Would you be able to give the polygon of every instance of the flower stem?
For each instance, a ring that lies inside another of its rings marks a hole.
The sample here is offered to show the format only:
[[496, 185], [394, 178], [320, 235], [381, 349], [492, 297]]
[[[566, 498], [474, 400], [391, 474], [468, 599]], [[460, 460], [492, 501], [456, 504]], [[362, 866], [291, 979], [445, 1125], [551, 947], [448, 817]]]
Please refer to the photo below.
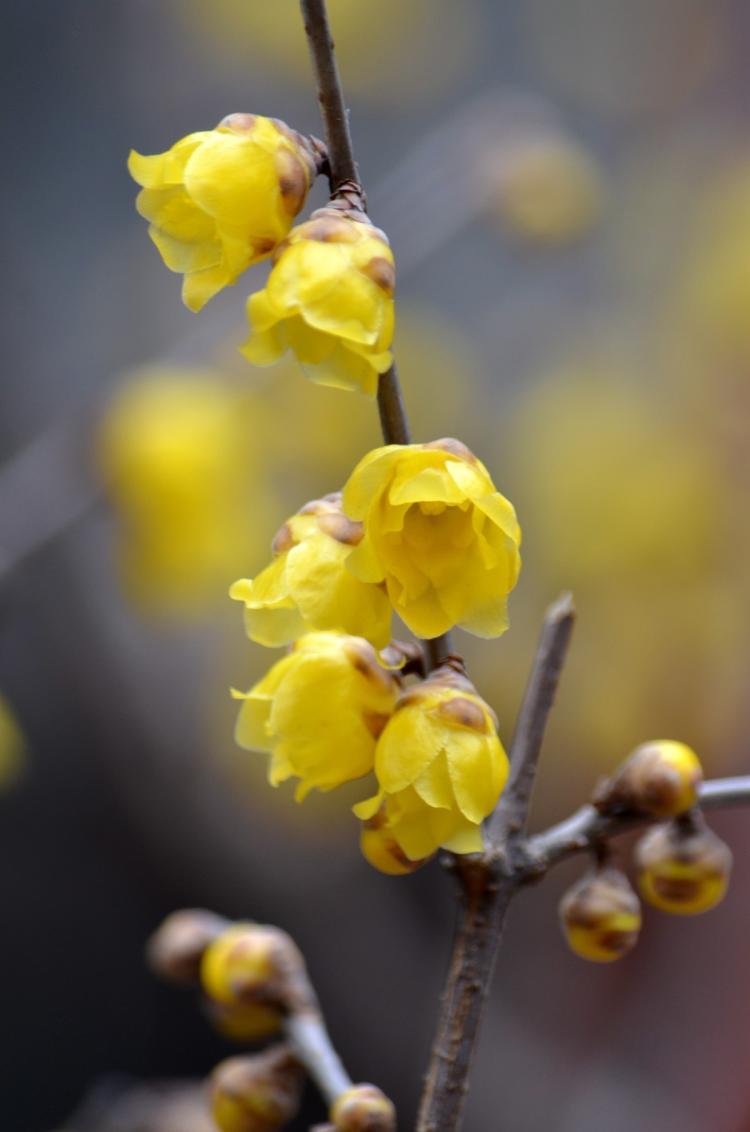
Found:
[[[362, 199], [362, 207], [366, 208], [365, 198], [354, 156], [347, 111], [328, 18], [325, 0], [299, 0], [317, 87], [317, 92], [325, 129], [332, 196], [345, 182], [350, 182]], [[377, 397], [383, 438], [386, 444], [411, 444], [411, 432], [403, 399], [395, 361], [388, 371], [379, 377]], [[453, 651], [450, 633], [446, 633], [432, 641], [425, 642], [425, 652], [431, 668], [436, 667], [439, 660]]]

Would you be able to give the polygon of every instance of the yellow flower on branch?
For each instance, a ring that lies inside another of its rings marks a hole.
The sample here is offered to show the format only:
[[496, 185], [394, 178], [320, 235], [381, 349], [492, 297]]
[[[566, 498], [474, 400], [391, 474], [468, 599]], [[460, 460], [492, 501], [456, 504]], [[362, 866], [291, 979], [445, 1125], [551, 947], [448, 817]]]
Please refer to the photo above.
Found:
[[345, 514], [364, 523], [364, 540], [351, 552], [346, 565], [363, 583], [385, 582], [393, 608], [418, 637], [434, 638], [457, 624], [480, 637], [496, 637], [507, 629], [506, 599], [517, 578], [520, 566], [520, 530], [512, 504], [496, 490], [484, 465], [459, 441], [446, 439], [420, 445], [391, 445], [371, 451], [356, 467], [342, 493]]
[[481, 822], [492, 812], [508, 775], [508, 760], [497, 734], [495, 716], [466, 678], [445, 667], [424, 682], [403, 693], [377, 744], [374, 766], [380, 792], [355, 806], [354, 813], [364, 822], [361, 847], [369, 862], [385, 873], [408, 872], [442, 847], [461, 854], [482, 851]]
[[394, 320], [393, 294], [395, 282], [394, 260], [386, 236], [359, 213], [357, 220], [332, 207], [316, 211], [309, 221], [295, 228], [274, 255], [274, 264], [265, 288], [249, 297], [247, 308], [251, 334], [241, 351], [251, 363], [261, 366], [273, 364], [291, 349], [308, 377], [319, 384], [376, 395], [379, 375], [390, 368]]
[[384, 587], [361, 582], [346, 569], [347, 557], [363, 536], [362, 524], [348, 519], [342, 511], [340, 492], [309, 503], [282, 525], [272, 543], [274, 559], [255, 579], [239, 579], [230, 589], [230, 597], [245, 602], [245, 622], [248, 636], [256, 642], [271, 647], [286, 644], [310, 630], [337, 630], [363, 637], [378, 647], [383, 647], [390, 641], [391, 609]]
[[139, 213], [150, 222], [149, 233], [168, 268], [184, 274], [183, 300], [190, 310], [197, 311], [225, 286], [232, 283], [250, 265], [269, 256], [279, 242], [286, 237], [305, 200], [318, 168], [311, 143], [280, 121], [249, 114], [231, 114], [216, 129], [192, 133], [161, 154], [145, 156], [131, 150], [128, 162], [129, 173], [142, 188], [135, 203]]
[[300, 802], [311, 789], [327, 791], [369, 772], [373, 766], [376, 740], [394, 709], [399, 686], [398, 678], [379, 664], [375, 648], [362, 638], [333, 632], [317, 632], [300, 637], [289, 654], [281, 660], [247, 693], [232, 692], [235, 697], [244, 701], [236, 725], [236, 740], [242, 747], [271, 753], [268, 779], [275, 786], [293, 776], [300, 778], [295, 797]]

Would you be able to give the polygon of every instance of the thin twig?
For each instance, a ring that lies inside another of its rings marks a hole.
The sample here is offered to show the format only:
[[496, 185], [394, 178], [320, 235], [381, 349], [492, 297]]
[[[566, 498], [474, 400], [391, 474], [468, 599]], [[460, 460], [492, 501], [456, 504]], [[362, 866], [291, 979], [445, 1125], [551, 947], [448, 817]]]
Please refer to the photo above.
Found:
[[[524, 880], [538, 879], [556, 864], [578, 853], [587, 851], [597, 843], [611, 839], [636, 828], [653, 823], [653, 819], [643, 815], [603, 816], [591, 805], [585, 805], [569, 817], [546, 830], [528, 838], [522, 845], [522, 859], [518, 864]], [[750, 804], [750, 776], [745, 776], [711, 780], [704, 783], [699, 790], [699, 802], [701, 809], [717, 809]]]
[[285, 1033], [296, 1057], [304, 1066], [328, 1104], [332, 1105], [340, 1094], [351, 1087], [352, 1083], [332, 1043], [321, 1015], [316, 1012], [304, 1011], [290, 1014], [285, 1021]]
[[[345, 182], [350, 182], [361, 191], [362, 207], [367, 208], [353, 151], [347, 111], [336, 59], [325, 0], [299, 0], [317, 87], [318, 98], [324, 123], [330, 171], [331, 191], [333, 195]], [[389, 370], [379, 377], [377, 399], [383, 438], [386, 444], [411, 444], [411, 432], [400, 386], [395, 360]], [[454, 651], [450, 635], [446, 633], [434, 641], [425, 642], [425, 652], [432, 668], [436, 667], [440, 659]]]
[[503, 851], [508, 841], [517, 841], [524, 832], [545, 729], [555, 696], [574, 623], [575, 612], [571, 594], [565, 594], [547, 610], [529, 681], [517, 722], [511, 746], [509, 780], [495, 812], [488, 821], [486, 832], [489, 852]]
[[568, 594], [548, 609], [512, 743], [510, 779], [495, 818], [490, 823], [487, 852], [477, 859], [452, 859], [462, 890], [462, 906], [442, 1003], [442, 1009], [428, 1070], [417, 1123], [417, 1132], [455, 1132], [460, 1127], [471, 1062], [510, 902], [522, 882], [514, 864], [518, 840], [523, 834], [544, 730], [554, 698], [573, 626], [574, 608]]

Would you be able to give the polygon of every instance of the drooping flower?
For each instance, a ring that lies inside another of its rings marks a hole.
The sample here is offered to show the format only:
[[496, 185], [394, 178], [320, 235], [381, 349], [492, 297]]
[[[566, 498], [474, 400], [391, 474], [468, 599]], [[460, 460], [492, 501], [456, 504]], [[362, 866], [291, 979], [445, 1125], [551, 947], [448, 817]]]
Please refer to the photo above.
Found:
[[308, 633], [295, 642], [291, 652], [273, 666], [266, 676], [246, 694], [234, 692], [234, 697], [243, 700], [235, 733], [239, 746], [271, 753], [268, 780], [274, 786], [293, 776], [300, 778], [294, 798], [301, 802], [311, 789], [327, 791], [369, 772], [373, 766], [376, 740], [394, 710], [399, 686], [398, 678], [379, 664], [375, 648], [362, 638], [333, 632]]
[[419, 445], [391, 445], [371, 451], [356, 467], [342, 493], [345, 514], [364, 523], [364, 538], [347, 559], [347, 568], [364, 583], [384, 582], [393, 607], [409, 628], [421, 638], [435, 638], [456, 624], [481, 637], [496, 637], [507, 629], [507, 595], [515, 584], [520, 566], [520, 530], [512, 504], [497, 491], [484, 465], [459, 441], [447, 439]]
[[375, 756], [375, 771], [380, 789], [376, 795], [354, 806], [354, 812], [364, 823], [362, 848], [368, 860], [383, 872], [406, 872], [442, 847], [462, 854], [482, 851], [481, 823], [493, 810], [508, 775], [508, 760], [497, 734], [493, 713], [466, 678], [447, 667], [438, 669], [428, 680], [403, 692], [378, 741]]
[[252, 333], [241, 350], [253, 365], [271, 365], [291, 349], [307, 376], [318, 383], [375, 396], [379, 375], [390, 368], [394, 318], [393, 294], [395, 279], [393, 256], [384, 233], [374, 227], [362, 213], [346, 214], [331, 207], [316, 211], [309, 221], [294, 228], [274, 256], [274, 264], [264, 290], [251, 295], [246, 306]]
[[347, 558], [362, 537], [362, 524], [348, 519], [341, 509], [341, 492], [308, 503], [281, 526], [272, 543], [274, 561], [253, 579], [240, 579], [230, 588], [230, 597], [245, 602], [245, 622], [248, 636], [258, 643], [272, 647], [289, 643], [306, 632], [317, 630], [338, 630], [365, 638], [378, 647], [384, 647], [390, 639], [391, 608], [384, 587], [361, 582], [346, 569]]
[[641, 925], [640, 903], [626, 876], [615, 867], [605, 866], [584, 877], [565, 893], [559, 907], [560, 922], [567, 942], [573, 952], [582, 958], [594, 962], [612, 962], [628, 954], [636, 945]]
[[168, 268], [184, 274], [183, 302], [195, 312], [225, 286], [234, 282], [248, 266], [267, 257], [288, 233], [303, 204], [316, 173], [316, 160], [311, 143], [280, 121], [250, 114], [231, 114], [214, 130], [195, 132], [175, 143], [167, 152], [146, 157], [131, 150], [128, 162], [129, 173], [142, 188], [135, 203], [139, 213], [150, 222], [149, 233]]
[[726, 844], [708, 828], [701, 816], [696, 815], [689, 818], [656, 826], [647, 832], [636, 845], [635, 856], [640, 891], [646, 901], [661, 910], [679, 915], [696, 915], [709, 910], [722, 901], [727, 891], [732, 867], [732, 853]]

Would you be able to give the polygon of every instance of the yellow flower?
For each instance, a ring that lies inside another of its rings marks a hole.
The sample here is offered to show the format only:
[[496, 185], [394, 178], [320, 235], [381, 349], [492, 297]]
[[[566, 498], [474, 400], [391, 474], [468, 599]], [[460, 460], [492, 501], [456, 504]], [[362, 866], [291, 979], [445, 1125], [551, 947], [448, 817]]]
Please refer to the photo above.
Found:
[[230, 588], [230, 597], [245, 602], [245, 622], [248, 636], [256, 642], [271, 647], [286, 644], [310, 630], [338, 630], [365, 638], [380, 648], [390, 641], [391, 608], [383, 587], [361, 582], [346, 569], [346, 561], [353, 548], [362, 538], [362, 524], [349, 520], [342, 511], [340, 492], [309, 503], [282, 525], [271, 544], [275, 559], [254, 579], [240, 579]]
[[345, 514], [364, 522], [365, 537], [348, 558], [347, 566], [362, 582], [384, 582], [395, 611], [418, 637], [434, 638], [457, 624], [480, 637], [496, 637], [507, 629], [506, 597], [516, 581], [520, 565], [520, 531], [512, 504], [496, 490], [484, 465], [459, 441], [446, 439], [422, 445], [392, 445], [372, 451], [358, 464], [343, 491]]
[[[380, 789], [376, 795], [354, 807], [354, 812], [377, 837], [363, 838], [362, 847], [368, 861], [385, 872], [409, 872], [408, 862], [421, 862], [442, 847], [462, 854], [482, 851], [481, 822], [492, 812], [508, 775], [508, 760], [496, 732], [496, 724], [490, 708], [476, 693], [469, 681], [448, 669], [440, 669], [430, 679], [404, 692], [378, 741], [375, 757], [375, 771]], [[393, 841], [408, 861], [400, 859]]]
[[150, 222], [149, 233], [168, 268], [184, 274], [183, 302], [195, 312], [225, 286], [232, 283], [251, 264], [266, 258], [288, 233], [294, 218], [303, 206], [317, 169], [311, 143], [280, 121], [249, 114], [231, 114], [216, 129], [192, 133], [161, 154], [146, 156], [130, 151], [128, 170], [142, 189], [136, 201], [137, 211]]
[[289, 349], [294, 353], [307, 376], [318, 383], [375, 396], [379, 375], [390, 368], [394, 318], [393, 294], [395, 278], [393, 256], [384, 233], [372, 226], [364, 216], [356, 220], [332, 208], [318, 210], [309, 221], [295, 228], [274, 255], [274, 265], [264, 290], [251, 295], [246, 306], [252, 334], [241, 350], [251, 363], [261, 366], [273, 364]]
[[301, 778], [294, 797], [300, 802], [313, 787], [325, 792], [372, 770], [376, 740], [394, 709], [399, 680], [381, 666], [373, 647], [362, 638], [328, 631], [304, 635], [295, 644], [291, 652], [271, 668], [267, 675], [246, 694], [233, 692], [234, 697], [244, 700], [237, 723], [236, 738], [241, 747], [271, 752], [268, 780], [274, 786], [293, 776]]
[[109, 495], [118, 512], [119, 563], [127, 594], [148, 611], [195, 617], [225, 598], [227, 585], [245, 562], [257, 553], [268, 491], [261, 491], [256, 449], [248, 440], [248, 414], [243, 398], [233, 384], [214, 371], [178, 370], [157, 367], [134, 372], [117, 390], [101, 422], [98, 438], [98, 457]]

